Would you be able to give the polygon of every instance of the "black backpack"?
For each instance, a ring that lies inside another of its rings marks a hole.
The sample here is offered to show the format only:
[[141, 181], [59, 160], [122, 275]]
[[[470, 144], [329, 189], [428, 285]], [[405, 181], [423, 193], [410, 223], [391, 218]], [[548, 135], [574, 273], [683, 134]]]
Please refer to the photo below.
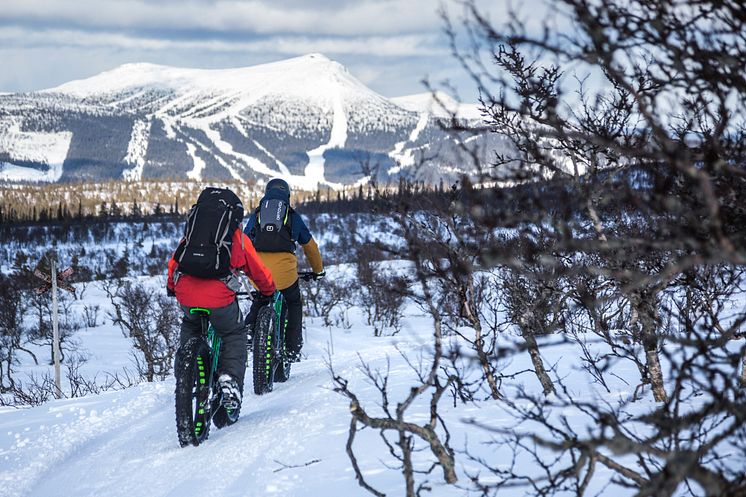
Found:
[[209, 187], [201, 192], [197, 202], [189, 211], [185, 228], [184, 238], [180, 243], [174, 255], [180, 272], [201, 278], [216, 279], [225, 278], [231, 274], [230, 262], [231, 258], [232, 238], [235, 231], [239, 227], [244, 215], [243, 205], [235, 193], [228, 189]]
[[292, 218], [294, 211], [284, 199], [265, 199], [261, 201], [260, 205], [255, 211], [257, 219], [253, 231], [252, 241], [256, 250], [262, 252], [295, 252], [295, 242], [292, 238]]

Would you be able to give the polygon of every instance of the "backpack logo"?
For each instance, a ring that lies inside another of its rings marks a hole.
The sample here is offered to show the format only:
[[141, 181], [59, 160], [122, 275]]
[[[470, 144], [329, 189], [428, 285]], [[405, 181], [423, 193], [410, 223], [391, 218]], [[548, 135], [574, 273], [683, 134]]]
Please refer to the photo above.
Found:
[[274, 225], [267, 225], [266, 228], [267, 231], [274, 231]]

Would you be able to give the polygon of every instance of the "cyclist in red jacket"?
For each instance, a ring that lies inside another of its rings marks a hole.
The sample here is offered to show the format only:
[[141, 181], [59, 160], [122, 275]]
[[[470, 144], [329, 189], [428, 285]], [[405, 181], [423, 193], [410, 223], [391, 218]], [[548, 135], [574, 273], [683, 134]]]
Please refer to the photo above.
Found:
[[232, 235], [230, 266], [233, 273], [228, 282], [224, 279], [206, 279], [179, 272], [179, 264], [174, 256], [169, 260], [167, 287], [168, 295], [175, 295], [184, 312], [181, 328], [180, 345], [184, 344], [192, 337], [198, 337], [201, 332], [200, 316], [190, 314], [189, 309], [193, 307], [202, 307], [210, 310], [209, 320], [216, 332], [221, 336], [223, 344], [220, 351], [218, 368], [219, 382], [223, 395], [223, 405], [229, 409], [237, 409], [240, 405], [242, 396], [247, 355], [246, 343], [247, 339], [247, 331], [236, 297], [236, 292], [240, 289], [235, 272], [242, 271], [251, 279], [262, 294], [266, 296], [274, 295], [276, 288], [271, 273], [262, 262], [256, 252], [252, 242], [238, 227]]

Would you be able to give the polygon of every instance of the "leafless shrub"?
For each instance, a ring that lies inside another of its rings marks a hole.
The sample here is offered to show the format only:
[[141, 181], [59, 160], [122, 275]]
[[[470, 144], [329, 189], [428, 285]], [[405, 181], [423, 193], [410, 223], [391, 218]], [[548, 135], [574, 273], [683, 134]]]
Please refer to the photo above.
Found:
[[[746, 400], [744, 354], [743, 268], [746, 264], [746, 214], [740, 201], [746, 194], [746, 79], [741, 68], [746, 65], [746, 12], [739, 2], [632, 2], [569, 0], [554, 3], [542, 30], [528, 27], [519, 14], [509, 11], [508, 22], [496, 27], [473, 0], [465, 0], [460, 20], [443, 13], [454, 53], [480, 90], [484, 122], [473, 130], [455, 116], [447, 123], [456, 138], [489, 130], [508, 146], [495, 151], [493, 163], [485, 166], [462, 139], [464, 155], [474, 165], [453, 190], [430, 204], [410, 201], [405, 193], [385, 208], [400, 220], [407, 246], [396, 257], [414, 262], [420, 287], [410, 293], [439, 327], [459, 338], [457, 350], [432, 348], [432, 358], [440, 364], [441, 385], [448, 378], [456, 401], [479, 402], [480, 381], [508, 415], [509, 420], [474, 419], [472, 423], [490, 437], [499, 459], [480, 455], [469, 444], [462, 453], [480, 469], [468, 472], [468, 490], [487, 497], [520, 487], [532, 495], [582, 495], [628, 491], [637, 495], [742, 496], [746, 491], [744, 472]], [[543, 372], [542, 390], [536, 391], [500, 369], [500, 363], [538, 349], [539, 336], [558, 337], [557, 343], [542, 339], [542, 353], [554, 343], [573, 344], [572, 354]], [[386, 426], [336, 377], [337, 389], [350, 399], [353, 419], [347, 448], [362, 487], [375, 494], [381, 494], [363, 479], [351, 445], [357, 424], [406, 433], [399, 420]], [[407, 457], [407, 433], [389, 447], [402, 464], [407, 496], [417, 491]], [[385, 375], [371, 374], [384, 406], [391, 402]], [[481, 274], [499, 274], [497, 303], [480, 300], [493, 293]], [[579, 392], [567, 382], [578, 373], [589, 391]], [[497, 334], [507, 327], [519, 330], [522, 340]], [[625, 370], [632, 361], [640, 379]], [[432, 382], [424, 391], [438, 390]], [[437, 461], [445, 470], [451, 462]]]
[[14, 367], [17, 361], [17, 352], [22, 351], [30, 355], [35, 362], [37, 357], [29, 350], [25, 346], [27, 331], [23, 323], [25, 314], [27, 310], [25, 294], [22, 287], [22, 283], [17, 277], [0, 274], [0, 318], [0, 394], [4, 393], [13, 389], [15, 385], [14, 374]]
[[114, 310], [108, 313], [113, 323], [119, 325], [124, 335], [132, 340], [134, 348], [133, 354], [137, 371], [147, 382], [165, 378], [172, 370], [174, 355], [178, 347], [179, 327], [181, 312], [173, 300], [160, 293], [141, 284], [127, 281], [122, 284], [105, 284], [104, 287]]
[[100, 309], [100, 305], [96, 304], [97, 305], [84, 305], [83, 316], [84, 314], [84, 320], [86, 327], [91, 328], [98, 326], [98, 320]]
[[[140, 383], [140, 375], [136, 376], [127, 369], [114, 373], [106, 372], [100, 372], [92, 376], [79, 370], [88, 361], [85, 357], [78, 354], [72, 354], [65, 363], [63, 371], [62, 384], [62, 398], [73, 398], [99, 394], [108, 391], [115, 391], [133, 387]], [[23, 407], [34, 407], [45, 403], [56, 398], [56, 390], [53, 374], [47, 372], [41, 375], [35, 374], [29, 374], [23, 379], [16, 382], [13, 387], [7, 391], [6, 395], [0, 396], [0, 406]]]
[[324, 326], [348, 329], [352, 326], [349, 321], [348, 310], [355, 304], [354, 297], [350, 292], [347, 283], [334, 281], [326, 278], [307, 285], [302, 285], [304, 305], [304, 310], [309, 316], [323, 318]]
[[[743, 298], [741, 269], [746, 262], [743, 212], [737, 201], [746, 191], [746, 105], [746, 79], [734, 68], [746, 65], [746, 45], [740, 35], [746, 26], [741, 4], [713, 2], [593, 2], [566, 0], [553, 4], [543, 30], [532, 30], [512, 11], [506, 24], [492, 24], [473, 0], [466, 0], [459, 27], [444, 16], [454, 52], [480, 89], [486, 127], [511, 145], [495, 152], [494, 163], [464, 180], [455, 212], [468, 213], [474, 224], [488, 229], [508, 229], [520, 243], [540, 239], [542, 243], [511, 250], [503, 243], [484, 243], [477, 263], [510, 271], [503, 294], [513, 324], [537, 330], [553, 328], [574, 338], [587, 378], [607, 391], [630, 377], [618, 374], [623, 361], [632, 361], [639, 371], [640, 385], [614, 403], [603, 397], [579, 398], [560, 377], [553, 377], [554, 395], [543, 396], [512, 382], [502, 382], [503, 400], [515, 422], [504, 427], [479, 419], [473, 422], [495, 436], [495, 446], [510, 447], [514, 462], [530, 460], [532, 464], [501, 465], [475, 456], [484, 470], [483, 476], [472, 475], [476, 490], [491, 496], [508, 487], [522, 486], [535, 495], [586, 494], [599, 487], [598, 465], [615, 474], [605, 491], [631, 486], [638, 495], [741, 495], [746, 487], [744, 476], [723, 460], [730, 449], [745, 453], [742, 410], [746, 404], [741, 382], [744, 347], [733, 340], [743, 335], [744, 309], [727, 306]], [[630, 406], [647, 395], [649, 385], [656, 407]], [[513, 184], [508, 188], [470, 188], [471, 182]], [[514, 346], [500, 353], [513, 356], [521, 350]], [[557, 30], [571, 24], [572, 31]]]
[[363, 249], [359, 250], [356, 262], [358, 291], [358, 303], [365, 313], [367, 320], [367, 324], [374, 327], [374, 336], [382, 336], [386, 330], [390, 330], [391, 334], [397, 334], [400, 330], [400, 323], [408, 282], [406, 278], [391, 271], [382, 271], [375, 261], [382, 259], [373, 246], [367, 246]]

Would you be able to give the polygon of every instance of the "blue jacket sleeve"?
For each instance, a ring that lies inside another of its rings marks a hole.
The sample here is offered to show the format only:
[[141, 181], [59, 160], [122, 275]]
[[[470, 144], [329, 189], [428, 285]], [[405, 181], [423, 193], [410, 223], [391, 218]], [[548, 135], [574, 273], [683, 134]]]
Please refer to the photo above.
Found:
[[309, 230], [300, 215], [294, 211], [292, 221], [292, 238], [302, 245], [306, 244], [311, 240], [312, 236]]
[[248, 236], [250, 240], [254, 241], [254, 238], [251, 232], [256, 224], [256, 214], [254, 211], [249, 218], [244, 229], [244, 233]]

